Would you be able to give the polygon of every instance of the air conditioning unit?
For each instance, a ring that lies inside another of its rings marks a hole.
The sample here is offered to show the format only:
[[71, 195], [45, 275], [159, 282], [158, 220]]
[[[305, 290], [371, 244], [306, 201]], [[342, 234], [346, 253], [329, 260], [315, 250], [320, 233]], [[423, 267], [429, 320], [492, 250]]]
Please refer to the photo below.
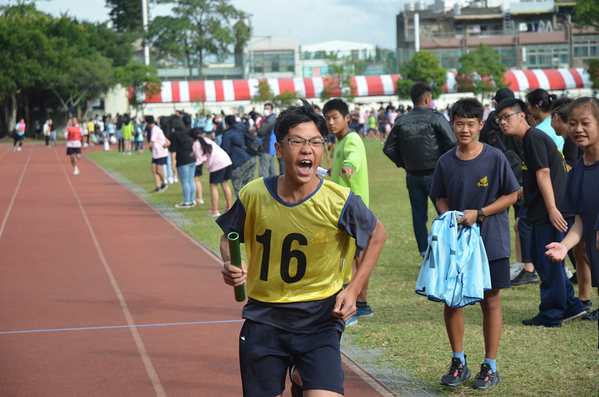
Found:
[[552, 61], [552, 66], [554, 67], [558, 67], [559, 65], [559, 58], [553, 58]]

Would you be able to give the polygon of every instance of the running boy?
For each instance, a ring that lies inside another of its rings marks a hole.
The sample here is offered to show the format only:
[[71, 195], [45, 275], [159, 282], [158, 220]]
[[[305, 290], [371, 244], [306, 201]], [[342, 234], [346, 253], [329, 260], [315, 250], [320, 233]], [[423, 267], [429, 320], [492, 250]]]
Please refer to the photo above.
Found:
[[67, 148], [67, 153], [71, 158], [71, 163], [74, 169], [73, 174], [77, 176], [80, 172], [75, 162], [81, 159], [81, 152], [82, 148], [83, 136], [81, 131], [81, 127], [79, 126], [77, 117], [73, 116], [69, 121], [66, 128], [65, 137], [67, 140], [66, 146]]
[[[564, 239], [559, 243], [552, 243], [548, 245], [546, 255], [555, 262], [562, 262], [567, 254], [568, 250], [577, 245], [584, 235], [586, 250], [589, 261], [591, 273], [591, 283], [593, 287], [599, 288], [599, 252], [596, 242], [595, 222], [598, 218], [599, 212], [599, 161], [599, 102], [596, 98], [584, 97], [574, 101], [569, 110], [568, 123], [570, 137], [584, 152], [583, 158], [579, 159], [569, 173], [564, 197], [563, 210], [572, 213], [576, 214], [574, 224]], [[582, 317], [583, 320], [598, 321], [599, 308], [589, 315]]]
[[522, 320], [522, 324], [526, 326], [549, 327], [561, 327], [561, 322], [575, 319], [587, 313], [579, 299], [574, 296], [574, 290], [563, 269], [563, 262], [555, 263], [544, 255], [547, 245], [553, 241], [562, 241], [572, 222], [572, 217], [561, 212], [567, 177], [567, 166], [562, 154], [552, 139], [544, 132], [527, 124], [525, 113], [526, 105], [519, 99], [509, 98], [503, 100], [496, 108], [497, 121], [504, 134], [516, 136], [522, 143], [524, 157], [523, 176], [523, 188], [527, 219], [532, 225], [530, 255], [534, 266], [541, 279], [539, 313], [533, 318]]
[[[496, 366], [496, 359], [502, 327], [502, 314], [500, 304], [500, 289], [510, 288], [510, 231], [507, 208], [517, 201], [517, 192], [520, 187], [505, 156], [500, 150], [478, 141], [478, 135], [484, 124], [483, 118], [484, 107], [476, 98], [464, 98], [457, 101], [451, 108], [452, 126], [458, 142], [458, 147], [447, 152], [439, 158], [434, 174], [430, 195], [435, 201], [440, 214], [455, 209], [465, 214], [457, 222], [464, 227], [469, 227], [478, 222], [489, 262], [492, 290], [484, 292], [484, 299], [481, 303], [483, 318], [483, 330], [485, 345], [485, 357], [481, 369], [472, 386], [475, 389], [487, 389], [501, 382]], [[444, 310], [444, 319], [453, 355], [450, 369], [441, 379], [440, 384], [447, 386], [459, 386], [470, 374], [463, 348], [464, 326], [463, 308], [451, 308], [445, 303]]]
[[[332, 181], [342, 186], [350, 188], [354, 194], [359, 195], [366, 206], [369, 207], [369, 189], [367, 160], [364, 145], [358, 133], [350, 130], [349, 124], [351, 120], [347, 103], [339, 99], [333, 99], [324, 104], [323, 111], [329, 132], [338, 140], [337, 148], [332, 161], [332, 166], [328, 171]], [[351, 318], [346, 325], [353, 325], [357, 324], [359, 316], [372, 316], [372, 310], [367, 303], [367, 295], [368, 279], [357, 299], [357, 311], [356, 316]], [[354, 273], [360, 265], [361, 253], [357, 250], [352, 266]]]
[[[221, 239], [221, 254], [224, 262], [222, 272], [226, 284], [234, 286], [243, 285], [247, 278], [248, 301], [241, 314], [246, 320], [240, 334], [240, 366], [245, 396], [280, 396], [285, 387], [285, 379], [290, 359], [294, 361], [303, 383], [302, 389], [323, 396], [339, 396], [344, 393], [339, 340], [346, 321], [356, 313], [355, 301], [377, 260], [386, 238], [385, 228], [352, 190], [316, 177], [316, 167], [322, 161], [327, 130], [326, 123], [303, 98], [301, 106], [290, 106], [278, 116], [274, 127], [276, 136], [276, 156], [285, 161], [285, 175], [256, 179], [242, 189], [234, 206], [217, 220], [224, 233]], [[227, 234], [233, 231], [239, 233], [241, 241], [246, 243], [249, 265], [240, 270], [230, 264]], [[346, 288], [342, 289], [349, 262], [353, 258], [355, 245], [364, 251], [362, 265]]]

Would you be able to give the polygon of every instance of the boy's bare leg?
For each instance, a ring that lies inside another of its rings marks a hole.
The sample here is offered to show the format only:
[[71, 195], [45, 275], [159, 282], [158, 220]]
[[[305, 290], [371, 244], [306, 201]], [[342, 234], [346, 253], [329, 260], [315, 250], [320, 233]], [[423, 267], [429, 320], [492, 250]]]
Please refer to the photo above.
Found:
[[463, 312], [462, 308], [453, 309], [446, 304], [444, 306], [444, 316], [445, 324], [448, 336], [453, 353], [458, 353], [463, 351], [464, 321]]
[[490, 291], [485, 291], [485, 300], [481, 302], [481, 307], [483, 315], [483, 330], [485, 345], [485, 353], [487, 358], [492, 360], [496, 358], [503, 325], [502, 314], [500, 303], [500, 289], [493, 289]]
[[226, 207], [229, 208], [232, 206], [232, 193], [228, 181], [226, 181], [221, 184], [221, 186], [225, 195]]
[[516, 261], [520, 263], [523, 263], [522, 259], [521, 244], [519, 236], [518, 227], [518, 222], [519, 218], [516, 218], [516, 220], [514, 224], [515, 240], [516, 257]]
[[590, 269], [584, 240], [581, 240], [577, 245], [573, 247], [576, 264], [576, 272], [579, 289], [578, 298], [583, 301], [590, 300], [591, 278]]

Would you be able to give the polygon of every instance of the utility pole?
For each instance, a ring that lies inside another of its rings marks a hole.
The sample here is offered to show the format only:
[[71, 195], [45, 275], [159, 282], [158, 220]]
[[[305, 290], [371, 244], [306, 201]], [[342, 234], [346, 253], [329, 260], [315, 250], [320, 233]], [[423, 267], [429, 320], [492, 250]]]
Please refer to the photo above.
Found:
[[[142, 4], [142, 17], [143, 29], [146, 34], [147, 34], [148, 28], [148, 18], [149, 20], [148, 13], [148, 0], [141, 0]], [[143, 41], [144, 51], [144, 62], [146, 66], [150, 66], [150, 55], [149, 46], [146, 38], [145, 37]]]

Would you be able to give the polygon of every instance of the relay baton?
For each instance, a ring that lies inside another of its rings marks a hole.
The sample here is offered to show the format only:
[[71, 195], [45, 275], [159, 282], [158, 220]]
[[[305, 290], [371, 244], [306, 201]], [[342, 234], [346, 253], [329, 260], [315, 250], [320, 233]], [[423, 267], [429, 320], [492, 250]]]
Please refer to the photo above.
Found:
[[[242, 267], [241, 260], [240, 247], [239, 234], [235, 232], [230, 232], [227, 236], [229, 243], [229, 249], [231, 264], [241, 269]], [[244, 285], [234, 287], [235, 299], [238, 302], [242, 302], [246, 300], [245, 294]]]

